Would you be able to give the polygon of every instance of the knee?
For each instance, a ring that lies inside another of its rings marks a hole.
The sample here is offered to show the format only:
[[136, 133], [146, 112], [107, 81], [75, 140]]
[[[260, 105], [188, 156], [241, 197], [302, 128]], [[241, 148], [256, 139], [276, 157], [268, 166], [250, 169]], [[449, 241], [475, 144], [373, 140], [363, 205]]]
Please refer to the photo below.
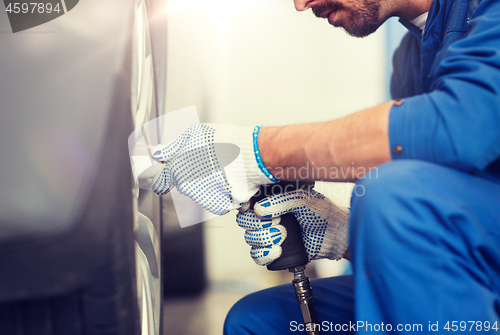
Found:
[[421, 182], [421, 176], [432, 170], [433, 164], [412, 160], [401, 160], [384, 164], [374, 169], [356, 184], [352, 194], [351, 211], [351, 245], [356, 243], [365, 245], [368, 249], [372, 244], [377, 244], [372, 250], [381, 245], [394, 245], [394, 234], [405, 234], [409, 231], [414, 229], [415, 220], [400, 220], [403, 217], [420, 212], [421, 201], [418, 200], [429, 191], [429, 184]]
[[266, 315], [266, 304], [262, 304], [265, 299], [265, 295], [263, 295], [261, 291], [246, 296], [241, 299], [231, 308], [226, 317], [224, 325], [224, 335], [238, 335], [255, 334], [259, 333], [259, 327], [265, 323]]
[[296, 299], [291, 285], [282, 285], [280, 286], [271, 288], [248, 295], [237, 302], [230, 310], [226, 318], [224, 326], [224, 335], [230, 335], [267, 334], [271, 333], [276, 334], [281, 334], [288, 329], [290, 320], [297, 320], [301, 317], [296, 308]]
[[401, 160], [387, 163], [373, 169], [357, 182], [353, 190], [352, 197], [351, 208], [356, 211], [363, 212], [369, 211], [371, 213], [379, 211], [389, 211], [403, 199], [410, 199], [418, 195], [424, 187], [429, 187], [419, 182], [420, 177], [432, 168], [432, 164], [413, 160]]
[[247, 296], [237, 302], [230, 310], [226, 317], [224, 324], [223, 335], [230, 335], [243, 334], [241, 329], [245, 329], [246, 324], [248, 321], [248, 314], [252, 309], [247, 301]]

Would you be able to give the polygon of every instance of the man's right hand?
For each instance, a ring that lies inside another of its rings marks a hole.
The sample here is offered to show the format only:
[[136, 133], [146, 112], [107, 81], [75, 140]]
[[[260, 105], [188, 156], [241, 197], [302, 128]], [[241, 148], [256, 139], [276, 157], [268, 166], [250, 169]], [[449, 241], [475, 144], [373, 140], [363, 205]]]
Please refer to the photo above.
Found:
[[290, 212], [294, 214], [300, 224], [305, 248], [308, 254], [309, 261], [322, 258], [339, 259], [344, 256], [348, 248], [348, 224], [349, 210], [338, 206], [323, 195], [313, 190], [299, 189], [290, 192], [274, 195], [257, 202], [252, 209], [238, 213], [236, 220], [239, 226], [245, 229], [245, 242], [251, 246], [251, 256], [258, 265], [268, 265], [281, 256], [281, 245], [286, 238], [286, 229], [280, 224], [280, 216]]

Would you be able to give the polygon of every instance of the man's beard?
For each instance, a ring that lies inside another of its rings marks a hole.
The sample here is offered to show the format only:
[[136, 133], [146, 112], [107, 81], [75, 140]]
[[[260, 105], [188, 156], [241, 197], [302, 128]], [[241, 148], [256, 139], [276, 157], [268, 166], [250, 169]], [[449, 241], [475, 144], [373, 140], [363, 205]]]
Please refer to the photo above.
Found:
[[312, 11], [317, 17], [321, 18], [322, 14], [326, 14], [335, 10], [338, 10], [348, 14], [347, 20], [351, 22], [343, 22], [342, 26], [347, 33], [355, 37], [364, 37], [369, 35], [376, 31], [381, 24], [379, 20], [380, 4], [372, 0], [364, 0], [362, 5], [355, 4], [353, 7], [347, 7], [332, 0], [328, 0], [324, 3], [312, 6]]

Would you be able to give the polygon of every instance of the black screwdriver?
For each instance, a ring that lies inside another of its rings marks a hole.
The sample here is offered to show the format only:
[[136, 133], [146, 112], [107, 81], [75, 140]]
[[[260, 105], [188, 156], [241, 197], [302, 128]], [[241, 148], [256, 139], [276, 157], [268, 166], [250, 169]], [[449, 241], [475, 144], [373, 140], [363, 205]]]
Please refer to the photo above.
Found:
[[[281, 216], [280, 224], [286, 228], [287, 236], [282, 245], [282, 253], [280, 257], [267, 266], [268, 270], [274, 271], [285, 270], [294, 273], [294, 278], [292, 282], [295, 290], [295, 294], [300, 307], [303, 319], [304, 329], [307, 335], [320, 335], [320, 326], [314, 304], [312, 290], [309, 279], [305, 274], [305, 269], [308, 262], [308, 257], [303, 243], [301, 229], [299, 224], [293, 213], [287, 213]], [[311, 188], [315, 185], [307, 182], [301, 182], [281, 181], [278, 183], [261, 186], [260, 191], [252, 198], [254, 203], [272, 195], [283, 193], [302, 188], [303, 189]]]

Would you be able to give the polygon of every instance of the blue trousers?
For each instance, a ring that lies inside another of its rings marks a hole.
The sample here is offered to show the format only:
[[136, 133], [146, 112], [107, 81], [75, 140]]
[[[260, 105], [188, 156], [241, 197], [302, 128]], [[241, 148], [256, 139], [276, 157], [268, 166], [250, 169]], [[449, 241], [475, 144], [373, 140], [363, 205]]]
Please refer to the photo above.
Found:
[[[313, 280], [311, 284], [323, 334], [387, 332], [414, 333], [500, 333], [500, 184], [452, 169], [425, 162], [410, 160], [399, 160], [382, 165], [368, 177], [357, 182], [352, 198], [350, 224], [350, 248], [354, 275]], [[293, 286], [289, 284], [254, 293], [237, 302], [226, 318], [224, 334], [296, 334], [301, 328], [301, 314], [293, 292]]]

